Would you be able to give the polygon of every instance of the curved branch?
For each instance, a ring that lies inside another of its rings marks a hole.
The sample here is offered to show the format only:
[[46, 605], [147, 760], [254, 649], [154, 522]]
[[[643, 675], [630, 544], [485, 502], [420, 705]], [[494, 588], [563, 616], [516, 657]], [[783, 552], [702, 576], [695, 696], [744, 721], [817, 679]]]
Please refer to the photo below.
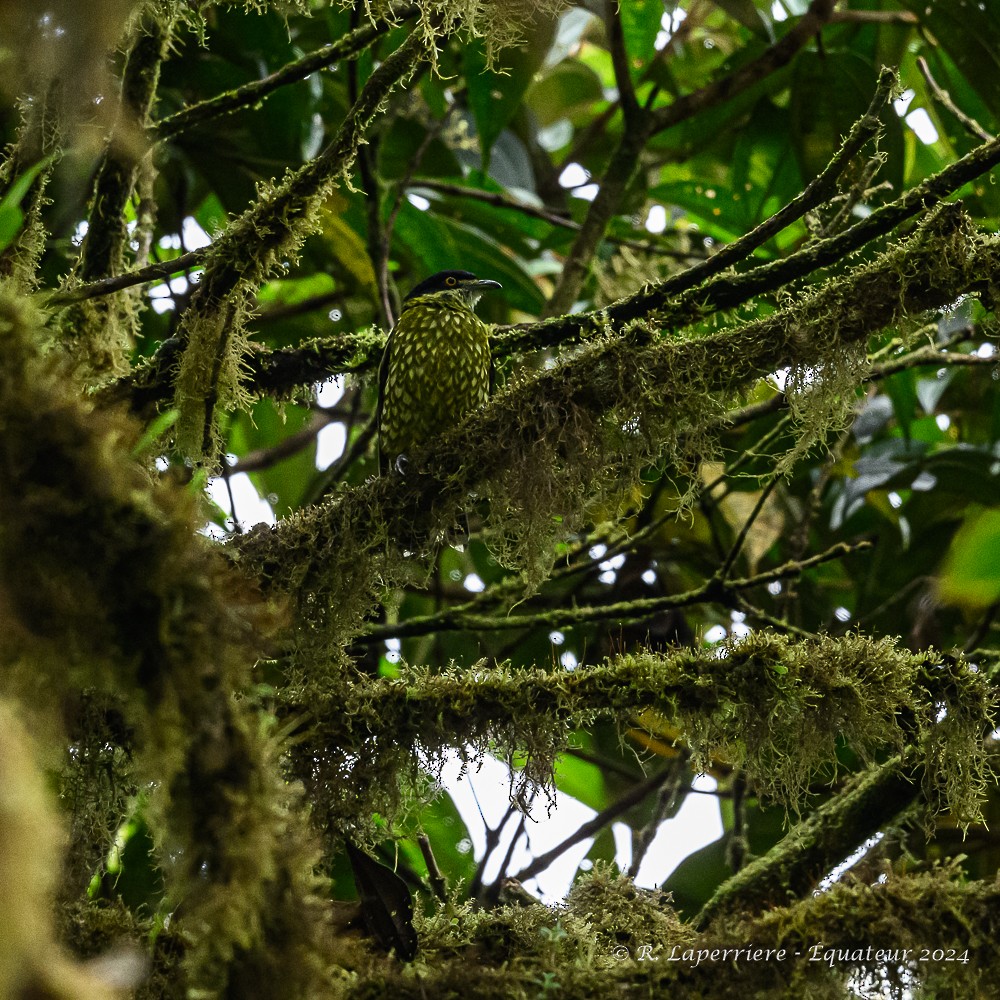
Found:
[[[164, 141], [193, 126], [203, 124], [221, 116], [258, 103], [282, 87], [304, 80], [312, 74], [344, 59], [356, 56], [381, 36], [387, 33], [396, 24], [384, 23], [363, 25], [345, 35], [338, 40], [285, 65], [267, 76], [181, 110], [159, 121], [149, 128], [150, 138], [156, 141]], [[404, 20], [414, 15], [416, 8], [408, 7], [398, 15], [399, 20]]]

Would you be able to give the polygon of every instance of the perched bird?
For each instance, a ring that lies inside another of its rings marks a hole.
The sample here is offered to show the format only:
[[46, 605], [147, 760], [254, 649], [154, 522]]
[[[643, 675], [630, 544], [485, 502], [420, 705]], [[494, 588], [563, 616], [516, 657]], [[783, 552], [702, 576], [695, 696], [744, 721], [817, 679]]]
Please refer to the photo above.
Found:
[[399, 318], [390, 333], [380, 367], [377, 419], [379, 431], [380, 470], [405, 473], [406, 457], [411, 450], [427, 444], [441, 431], [456, 425], [467, 412], [483, 404], [489, 396], [493, 378], [488, 327], [473, 311], [484, 289], [502, 287], [497, 281], [476, 278], [470, 271], [450, 270], [437, 273], [417, 285], [405, 298]]

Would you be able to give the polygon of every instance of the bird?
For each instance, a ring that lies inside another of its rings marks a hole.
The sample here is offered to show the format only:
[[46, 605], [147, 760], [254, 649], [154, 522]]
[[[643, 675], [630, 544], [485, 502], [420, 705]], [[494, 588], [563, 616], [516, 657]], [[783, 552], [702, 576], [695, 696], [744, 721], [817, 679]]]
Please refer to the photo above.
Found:
[[376, 416], [379, 438], [379, 464], [382, 475], [392, 471], [405, 476], [409, 452], [430, 443], [441, 431], [457, 425], [465, 414], [485, 403], [492, 389], [493, 373], [489, 341], [489, 327], [475, 314], [475, 307], [484, 290], [502, 288], [498, 281], [479, 278], [465, 270], [447, 270], [436, 273], [415, 286], [405, 298], [398, 319], [388, 337], [379, 370], [379, 390]]

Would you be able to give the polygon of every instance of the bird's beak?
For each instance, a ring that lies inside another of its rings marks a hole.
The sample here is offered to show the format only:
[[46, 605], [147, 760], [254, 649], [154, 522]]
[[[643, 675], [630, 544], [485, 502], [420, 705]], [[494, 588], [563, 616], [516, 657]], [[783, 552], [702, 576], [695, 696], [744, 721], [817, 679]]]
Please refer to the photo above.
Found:
[[465, 287], [470, 289], [481, 290], [496, 288], [502, 288], [502, 285], [497, 281], [489, 279], [478, 279], [468, 283]]

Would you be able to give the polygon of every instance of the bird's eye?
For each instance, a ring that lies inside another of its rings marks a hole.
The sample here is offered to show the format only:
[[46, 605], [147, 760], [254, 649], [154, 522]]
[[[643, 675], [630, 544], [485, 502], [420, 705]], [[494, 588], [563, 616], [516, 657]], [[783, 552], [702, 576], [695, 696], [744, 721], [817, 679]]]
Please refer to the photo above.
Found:
[[450, 276], [445, 279], [445, 284], [451, 287], [455, 286], [457, 284], [457, 280], [454, 276]]

